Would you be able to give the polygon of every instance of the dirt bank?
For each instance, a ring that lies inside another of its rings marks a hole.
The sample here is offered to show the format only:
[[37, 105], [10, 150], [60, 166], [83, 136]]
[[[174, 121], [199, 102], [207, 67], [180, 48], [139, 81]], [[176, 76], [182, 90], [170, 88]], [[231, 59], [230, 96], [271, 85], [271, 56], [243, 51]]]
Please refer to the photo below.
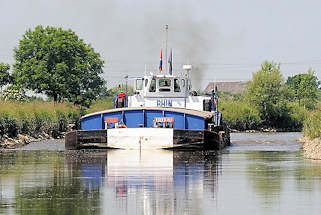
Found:
[[300, 142], [304, 142], [303, 146], [302, 147], [304, 152], [303, 153], [303, 157], [306, 158], [310, 159], [321, 160], [321, 138], [317, 138], [312, 140], [306, 137], [303, 137], [299, 139]]

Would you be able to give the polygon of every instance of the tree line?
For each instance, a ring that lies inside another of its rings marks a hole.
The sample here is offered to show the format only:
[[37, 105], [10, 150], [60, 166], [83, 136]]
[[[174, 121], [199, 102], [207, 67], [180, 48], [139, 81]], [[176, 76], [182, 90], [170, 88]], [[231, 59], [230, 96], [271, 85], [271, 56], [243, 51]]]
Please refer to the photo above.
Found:
[[281, 65], [278, 63], [266, 61], [261, 64], [261, 68], [252, 75], [252, 80], [247, 83], [247, 89], [243, 95], [232, 95], [233, 102], [229, 99], [224, 99], [222, 108], [229, 125], [238, 129], [243, 130], [262, 128], [286, 128], [290, 130], [301, 130], [304, 120], [310, 112], [316, 109], [321, 100], [321, 95], [320, 82], [311, 68], [305, 73], [299, 74], [289, 77], [285, 80], [281, 73]]

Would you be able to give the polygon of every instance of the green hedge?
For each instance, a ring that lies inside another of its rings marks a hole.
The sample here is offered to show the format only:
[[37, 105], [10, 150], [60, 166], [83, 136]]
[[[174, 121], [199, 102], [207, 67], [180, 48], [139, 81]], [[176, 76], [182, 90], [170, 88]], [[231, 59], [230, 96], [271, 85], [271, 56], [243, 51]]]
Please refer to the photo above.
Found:
[[80, 124], [80, 112], [77, 108], [70, 104], [59, 104], [55, 105], [51, 102], [18, 102], [0, 101], [0, 137], [1, 139], [4, 135], [8, 135], [8, 137], [15, 137], [19, 134], [34, 136], [45, 133], [56, 138], [61, 132], [66, 132], [68, 123], [73, 123], [78, 128]]

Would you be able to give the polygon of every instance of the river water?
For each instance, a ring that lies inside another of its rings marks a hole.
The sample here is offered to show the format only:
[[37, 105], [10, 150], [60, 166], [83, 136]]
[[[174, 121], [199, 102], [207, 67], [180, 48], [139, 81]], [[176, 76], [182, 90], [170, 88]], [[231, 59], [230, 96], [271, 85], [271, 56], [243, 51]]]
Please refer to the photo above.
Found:
[[302, 145], [295, 140], [302, 135], [297, 133], [250, 134], [232, 134], [232, 145], [221, 152], [209, 151], [170, 151], [166, 150], [142, 151], [111, 150], [107, 151], [88, 150], [84, 151], [65, 151], [63, 143], [49, 142], [31, 144], [18, 150], [8, 150], [0, 152], [0, 214], [157, 214], [313, 214], [321, 214], [321, 162], [302, 159], [300, 147]]

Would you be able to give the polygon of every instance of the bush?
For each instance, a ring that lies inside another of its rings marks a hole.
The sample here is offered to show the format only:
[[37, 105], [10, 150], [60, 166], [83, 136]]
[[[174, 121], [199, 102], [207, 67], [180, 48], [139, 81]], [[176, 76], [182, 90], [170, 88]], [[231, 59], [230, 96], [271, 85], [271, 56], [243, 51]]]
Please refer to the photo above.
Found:
[[0, 133], [1, 137], [6, 134], [7, 136], [12, 138], [13, 137], [17, 136], [18, 132], [17, 119], [12, 115], [8, 112], [0, 112], [0, 125], [1, 123], [0, 129], [1, 129]]
[[266, 127], [273, 126], [273, 128], [278, 128], [290, 130], [294, 131], [301, 131], [304, 121], [309, 114], [308, 110], [296, 103], [284, 104], [280, 109], [279, 113], [277, 113], [278, 117], [272, 120], [274, 121], [267, 123], [259, 117], [261, 116], [259, 110], [244, 101], [223, 100], [222, 104], [222, 108], [223, 120], [230, 128], [240, 130], [257, 130]]
[[291, 130], [296, 130], [301, 131], [303, 127], [304, 120], [305, 120], [309, 113], [309, 111], [302, 106], [301, 106], [297, 103], [289, 103], [288, 105], [290, 110], [289, 113], [289, 118], [288, 127], [291, 128], [293, 129]]
[[251, 130], [258, 129], [261, 125], [261, 121], [259, 111], [253, 107], [249, 105], [244, 102], [237, 102], [229, 100], [225, 101], [222, 101], [222, 106], [223, 122], [228, 126], [233, 129], [242, 130]]

